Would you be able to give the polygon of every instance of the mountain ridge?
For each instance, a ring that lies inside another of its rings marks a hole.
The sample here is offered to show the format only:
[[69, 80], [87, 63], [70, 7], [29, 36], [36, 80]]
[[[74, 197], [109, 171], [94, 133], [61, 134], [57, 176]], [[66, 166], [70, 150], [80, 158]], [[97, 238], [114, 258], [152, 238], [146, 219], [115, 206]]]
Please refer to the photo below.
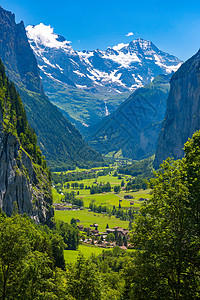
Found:
[[90, 161], [101, 162], [102, 158], [97, 152], [87, 146], [78, 130], [59, 112], [58, 108], [51, 103], [44, 92], [42, 82], [40, 78], [39, 70], [36, 59], [28, 41], [23, 21], [16, 25], [14, 15], [0, 7], [0, 56], [6, 68], [6, 71], [10, 78], [15, 84], [25, 106], [27, 117], [31, 125], [35, 130], [38, 137], [38, 141], [42, 151], [46, 158], [51, 168], [65, 168], [75, 166], [78, 164], [86, 165]]
[[[128, 91], [133, 91], [137, 88], [150, 83], [155, 76], [163, 73], [166, 74], [176, 71], [182, 62], [174, 56], [160, 50], [150, 41], [145, 40], [141, 38], [136, 39], [127, 44], [122, 43], [113, 47], [109, 47], [104, 51], [98, 49], [90, 51], [89, 50], [75, 51], [67, 40], [63, 37], [54, 33], [52, 27], [41, 24], [34, 26], [30, 25], [26, 27], [27, 34], [31, 47], [35, 53], [41, 71], [50, 77], [48, 71], [48, 66], [55, 69], [55, 73], [51, 76], [56, 80], [59, 80], [59, 76], [63, 76], [63, 82], [68, 83], [64, 81], [64, 74], [69, 82], [70, 86], [81, 88], [84, 90], [84, 84], [87, 86], [85, 90], [90, 87], [92, 92], [100, 92], [101, 86], [105, 88], [107, 92], [113, 92], [118, 93]], [[140, 65], [144, 68], [146, 62], [145, 79], [137, 70]], [[115, 81], [119, 89], [118, 91], [114, 83]], [[127, 70], [126, 76], [122, 73]], [[153, 71], [153, 66], [158, 70]], [[69, 68], [66, 73], [65, 67]], [[61, 60], [59, 64], [56, 60]], [[71, 61], [66, 62], [66, 60], [72, 60]]]
[[[53, 27], [42, 24], [34, 26], [29, 25], [26, 29], [30, 44], [36, 56], [40, 69], [40, 73], [43, 80], [44, 88], [50, 100], [54, 104], [58, 106], [60, 110], [70, 116], [71, 120], [84, 135], [87, 134], [87, 127], [92, 126], [109, 113], [112, 113], [134, 90], [151, 82], [156, 75], [163, 74], [168, 74], [177, 69], [182, 64], [181, 60], [158, 49], [152, 42], [141, 39], [138, 39], [127, 44], [123, 44], [108, 48], [104, 51], [97, 49], [93, 51], [75, 51], [72, 47], [69, 41], [53, 32]], [[79, 104], [83, 102], [83, 107]]]

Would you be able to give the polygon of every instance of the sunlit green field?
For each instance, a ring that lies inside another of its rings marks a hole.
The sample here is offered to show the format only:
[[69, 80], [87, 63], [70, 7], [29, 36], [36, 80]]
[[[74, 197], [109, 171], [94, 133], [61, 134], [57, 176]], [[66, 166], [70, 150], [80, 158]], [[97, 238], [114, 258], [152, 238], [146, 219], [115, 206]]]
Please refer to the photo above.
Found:
[[[112, 175], [107, 175], [105, 176], [99, 176], [98, 178], [84, 179], [80, 181], [77, 181], [79, 184], [82, 183], [86, 186], [90, 186], [94, 184], [96, 182], [101, 183], [99, 182], [105, 183], [110, 182], [111, 186], [113, 187], [115, 185], [120, 185], [122, 180], [123, 179], [117, 179], [119, 178]], [[69, 181], [70, 185], [76, 181]], [[66, 187], [66, 184], [65, 185]]]
[[104, 232], [106, 229], [106, 225], [108, 224], [110, 229], [111, 228], [117, 226], [124, 228], [128, 228], [128, 221], [123, 221], [113, 216], [109, 217], [108, 215], [95, 213], [93, 212], [88, 212], [88, 210], [80, 210], [76, 211], [55, 211], [55, 219], [57, 220], [61, 220], [65, 222], [70, 222], [72, 218], [75, 218], [80, 220], [80, 224], [84, 226], [85, 227], [90, 227], [90, 223], [91, 224], [97, 223], [100, 227], [98, 228], [100, 232]]
[[65, 262], [74, 264], [76, 262], [79, 252], [80, 252], [85, 256], [83, 257], [88, 258], [93, 254], [98, 255], [102, 253], [102, 249], [96, 246], [88, 245], [79, 245], [79, 249], [77, 250], [65, 250], [64, 253]]
[[123, 199], [123, 197], [121, 193], [121, 198], [119, 194], [111, 193], [106, 193], [104, 194], [97, 194], [85, 196], [83, 196], [83, 199], [85, 207], [89, 207], [89, 204], [92, 202], [98, 206], [100, 205], [104, 206], [108, 206], [111, 208], [115, 205], [116, 209], [119, 205], [119, 200], [123, 200], [120, 202], [122, 210], [123, 209], [126, 209], [134, 206], [136, 208], [140, 206], [140, 204], [138, 203], [133, 204], [135, 205], [130, 205], [131, 200], [132, 201], [134, 202], [134, 199], [128, 200], [130, 199]]
[[[88, 208], [90, 203], [93, 201], [98, 207], [99, 205], [113, 207], [115, 204], [116, 208], [119, 206], [119, 200], [121, 200], [121, 205], [122, 209], [126, 209], [132, 207], [136, 209], [140, 208], [141, 202], [140, 200], [139, 202], [139, 198], [150, 198], [149, 194], [150, 190], [143, 190], [136, 192], [130, 192], [126, 193], [125, 191], [122, 191], [118, 194], [113, 193], [115, 192], [96, 194], [90, 195], [90, 190], [84, 190], [86, 189], [81, 190], [75, 189], [75, 192], [79, 191], [79, 196], [77, 197], [82, 197], [82, 198], [84, 202], [84, 206]], [[53, 201], [54, 203], [58, 203], [65, 197], [57, 192], [56, 189], [52, 188], [53, 194]], [[126, 195], [129, 194], [133, 196], [133, 199], [123, 199], [125, 195]], [[71, 189], [65, 189], [64, 192], [70, 192], [73, 190]], [[134, 204], [135, 205], [130, 205], [130, 204], [133, 200]]]
[[53, 188], [52, 189], [53, 203], [60, 203], [62, 198], [63, 199], [64, 199], [64, 195], [59, 194], [56, 190], [57, 189]]

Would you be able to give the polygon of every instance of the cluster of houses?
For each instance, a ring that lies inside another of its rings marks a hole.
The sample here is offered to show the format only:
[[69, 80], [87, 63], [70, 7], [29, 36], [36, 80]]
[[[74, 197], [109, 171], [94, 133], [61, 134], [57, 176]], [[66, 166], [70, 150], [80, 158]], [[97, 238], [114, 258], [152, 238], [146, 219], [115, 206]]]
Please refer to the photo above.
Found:
[[[80, 241], [84, 243], [90, 244], [94, 244], [100, 247], [105, 248], [109, 247], [109, 248], [117, 246], [117, 242], [115, 241], [110, 242], [106, 241], [106, 238], [109, 233], [113, 233], [115, 235], [116, 233], [122, 237], [123, 239], [125, 236], [128, 241], [129, 237], [129, 232], [128, 230], [117, 226], [112, 228], [106, 228], [106, 231], [104, 232], [99, 232], [98, 228], [98, 224], [91, 224], [90, 227], [85, 227], [82, 225], [77, 225], [77, 228], [81, 231], [87, 233], [87, 234], [86, 238], [82, 238]], [[128, 249], [126, 248], [131, 246], [128, 243], [127, 247], [123, 245], [123, 246], [120, 247], [123, 249]]]
[[70, 204], [72, 203], [64, 203], [66, 204], [60, 203], [54, 203], [54, 209], [57, 210], [63, 210], [61, 211], [65, 210], [63, 211], [67, 210], [65, 211], [73, 210], [78, 211], [76, 210], [81, 210], [85, 209], [83, 207], [77, 208], [77, 206], [75, 205]]

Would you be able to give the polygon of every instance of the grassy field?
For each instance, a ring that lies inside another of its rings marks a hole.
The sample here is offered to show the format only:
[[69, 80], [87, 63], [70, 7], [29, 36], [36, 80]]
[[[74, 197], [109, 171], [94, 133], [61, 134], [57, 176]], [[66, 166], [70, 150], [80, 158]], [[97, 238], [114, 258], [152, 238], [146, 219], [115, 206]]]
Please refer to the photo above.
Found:
[[[137, 209], [141, 206], [141, 201], [139, 201], [139, 198], [150, 198], [149, 194], [150, 190], [143, 190], [136, 192], [130, 192], [126, 193], [125, 191], [122, 191], [118, 194], [113, 193], [115, 192], [96, 194], [90, 195], [90, 190], [77, 190], [79, 189], [73, 191], [76, 191], [75, 192], [79, 191], [79, 196], [77, 196], [82, 198], [84, 202], [84, 206], [88, 208], [90, 203], [93, 201], [98, 207], [99, 205], [113, 207], [114, 204], [117, 208], [119, 205], [119, 201], [121, 198], [121, 205], [122, 209], [126, 209], [132, 207]], [[57, 192], [55, 188], [52, 189], [53, 195], [53, 202], [56, 203], [60, 203], [64, 196], [58, 193]], [[135, 198], [128, 200], [130, 199], [123, 199], [126, 194], [130, 194]], [[69, 188], [71, 189], [64, 189], [64, 192], [70, 192], [74, 190], [73, 189]], [[134, 204], [135, 205], [130, 205], [130, 204], [133, 200]]]
[[100, 227], [98, 228], [100, 232], [104, 232], [106, 229], [106, 225], [108, 224], [110, 229], [116, 226], [118, 226], [124, 228], [128, 228], [128, 221], [123, 221], [113, 216], [110, 217], [104, 214], [100, 214], [92, 212], [88, 212], [88, 210], [80, 210], [76, 211], [55, 211], [55, 219], [64, 221], [65, 222], [70, 222], [72, 218], [76, 218], [80, 220], [80, 224], [84, 226], [85, 227], [90, 227], [90, 223], [91, 224], [97, 223]]
[[[82, 183], [85, 185], [83, 186], [90, 186], [95, 184], [95, 182], [100, 183], [100, 182], [105, 183], [110, 182], [111, 186], [113, 187], [115, 185], [120, 185], [122, 180], [123, 179], [118, 179], [118, 177], [111, 175], [108, 175], [104, 176], [99, 176], [98, 178], [84, 179], [80, 181], [77, 181], [79, 184]], [[70, 181], [69, 181], [70, 185], [76, 181]], [[65, 183], [64, 188], [66, 185]]]
[[[111, 209], [114, 205], [117, 209], [119, 206], [119, 201], [120, 199], [121, 208], [126, 210], [132, 208], [138, 210], [143, 202], [138, 199], [141, 198], [150, 198], [149, 190], [141, 190], [137, 192], [125, 192], [125, 190], [121, 190], [120, 194], [116, 194], [112, 191], [108, 193], [103, 193], [90, 195], [90, 189], [81, 189], [77, 188], [73, 189], [71, 187], [67, 190], [67, 183], [65, 183], [61, 189], [62, 190], [58, 193], [54, 187], [52, 190], [54, 203], [60, 203], [64, 197], [61, 193], [75, 191], [77, 198], [81, 197], [84, 202], [84, 207], [89, 209], [89, 205], [92, 201], [96, 206], [107, 206]], [[107, 215], [98, 213], [90, 212], [86, 209], [82, 210], [72, 211], [55, 211], [55, 218], [66, 222], [70, 222], [72, 218], [80, 219], [80, 224], [84, 226], [84, 227], [88, 227], [92, 224], [97, 223], [99, 224], [99, 231], [101, 232], [105, 231], [107, 223], [110, 228], [117, 226], [125, 228], [128, 228], [128, 221], [123, 221], [113, 216], [111, 218]], [[114, 171], [111, 172], [113, 173], [105, 176], [99, 176], [98, 178], [86, 179], [79, 181], [77, 181], [79, 185], [83, 182], [84, 186], [90, 186], [96, 182], [101, 183], [99, 182], [105, 183], [110, 182], [111, 186], [120, 185], [122, 180], [117, 177], [118, 176], [113, 176]], [[134, 199], [124, 199], [124, 195], [132, 195]], [[122, 176], [125, 182], [129, 176]], [[129, 204], [134, 201], [133, 205]], [[71, 184], [73, 181], [68, 182]], [[78, 168], [77, 171], [81, 171]], [[76, 193], [79, 192], [79, 195]]]
[[90, 245], [79, 245], [79, 249], [77, 250], [65, 250], [64, 253], [65, 262], [74, 264], [76, 262], [79, 252], [80, 252], [85, 256], [83, 257], [88, 258], [93, 254], [98, 255], [102, 253], [102, 249], [98, 247]]
[[61, 199], [64, 199], [64, 195], [61, 195], [61, 194], [57, 192], [55, 188], [52, 188], [53, 203], [61, 203]]

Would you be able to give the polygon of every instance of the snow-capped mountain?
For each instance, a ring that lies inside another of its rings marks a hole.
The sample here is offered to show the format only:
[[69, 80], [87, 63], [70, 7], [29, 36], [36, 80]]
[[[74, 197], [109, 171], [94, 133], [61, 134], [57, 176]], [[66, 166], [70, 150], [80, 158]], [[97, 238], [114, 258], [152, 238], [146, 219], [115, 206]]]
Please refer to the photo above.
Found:
[[62, 83], [71, 87], [95, 93], [109, 93], [113, 94], [133, 91], [152, 81], [154, 77], [160, 74], [169, 74], [173, 71], [176, 71], [182, 63], [179, 59], [160, 50], [151, 42], [140, 38], [132, 41], [128, 44], [121, 43], [114, 47], [110, 47], [105, 51], [98, 50], [90, 51], [75, 51], [67, 40], [63, 37], [54, 33], [52, 27], [41, 24], [34, 26], [29, 26], [26, 28], [29, 41], [38, 61], [39, 66], [41, 70], [41, 77]]

